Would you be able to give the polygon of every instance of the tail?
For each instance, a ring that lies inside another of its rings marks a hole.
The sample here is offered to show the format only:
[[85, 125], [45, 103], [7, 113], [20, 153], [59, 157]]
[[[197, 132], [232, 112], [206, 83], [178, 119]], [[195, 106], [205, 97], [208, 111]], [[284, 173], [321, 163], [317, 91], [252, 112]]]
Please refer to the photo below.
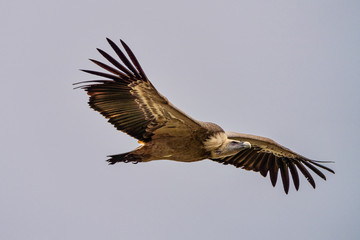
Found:
[[126, 153], [113, 155], [111, 155], [107, 156], [110, 157], [107, 161], [108, 163], [109, 161], [109, 165], [112, 165], [118, 162], [124, 162], [126, 163], [131, 162], [135, 164], [139, 162], [142, 162], [142, 157], [139, 155], [135, 154], [131, 152]]

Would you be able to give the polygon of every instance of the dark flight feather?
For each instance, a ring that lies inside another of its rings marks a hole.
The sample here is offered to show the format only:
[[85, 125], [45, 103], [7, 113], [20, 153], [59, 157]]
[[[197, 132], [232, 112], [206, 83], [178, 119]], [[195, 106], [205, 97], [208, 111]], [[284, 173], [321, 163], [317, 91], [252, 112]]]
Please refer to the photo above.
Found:
[[129, 75], [133, 75], [137, 78], [142, 78], [133, 66], [129, 61], [127, 58], [117, 45], [111, 40], [107, 38], [108, 43], [109, 43], [118, 56], [121, 60], [126, 66], [130, 71], [126, 69], [124, 69], [124, 73], [125, 72]]

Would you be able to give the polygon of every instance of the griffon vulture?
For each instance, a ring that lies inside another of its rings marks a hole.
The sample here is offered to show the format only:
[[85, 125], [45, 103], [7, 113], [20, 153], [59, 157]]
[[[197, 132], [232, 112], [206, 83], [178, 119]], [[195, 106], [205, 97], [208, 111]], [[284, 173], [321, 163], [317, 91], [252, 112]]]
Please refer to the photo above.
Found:
[[122, 63], [100, 49], [97, 49], [103, 57], [109, 61], [113, 67], [96, 60], [89, 59], [94, 63], [107, 71], [107, 73], [89, 70], [81, 70], [102, 78], [98, 80], [80, 82], [78, 87], [84, 89], [90, 97], [89, 102], [90, 107], [99, 112], [113, 125], [118, 129], [139, 140], [140, 146], [133, 151], [121, 154], [110, 155], [108, 161], [110, 165], [119, 162], [130, 162], [135, 163], [163, 159], [185, 162], [190, 162], [208, 159], [221, 163], [234, 165], [235, 167], [258, 172], [265, 178], [269, 172], [272, 185], [276, 185], [279, 170], [282, 179], [284, 191], [288, 194], [290, 174], [297, 191], [299, 187], [299, 178], [298, 169], [302, 173], [311, 185], [315, 188], [315, 182], [308, 170], [309, 169], [326, 181], [325, 175], [318, 168], [334, 173], [331, 169], [320, 164], [325, 162], [314, 161], [298, 154], [268, 138], [245, 134], [225, 131], [219, 126], [213, 123], [198, 121], [187, 115], [169, 102], [167, 98], [160, 94], [148, 79], [135, 56], [128, 46], [121, 39], [120, 41], [128, 56], [128, 58], [112, 40], [106, 39]]

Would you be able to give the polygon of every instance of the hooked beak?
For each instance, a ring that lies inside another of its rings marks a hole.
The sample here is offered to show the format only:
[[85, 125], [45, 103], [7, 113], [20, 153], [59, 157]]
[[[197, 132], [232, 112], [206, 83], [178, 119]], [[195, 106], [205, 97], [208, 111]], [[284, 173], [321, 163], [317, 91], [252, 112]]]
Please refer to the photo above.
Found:
[[251, 144], [248, 142], [241, 142], [242, 144], [242, 148], [247, 149], [247, 148], [251, 148]]

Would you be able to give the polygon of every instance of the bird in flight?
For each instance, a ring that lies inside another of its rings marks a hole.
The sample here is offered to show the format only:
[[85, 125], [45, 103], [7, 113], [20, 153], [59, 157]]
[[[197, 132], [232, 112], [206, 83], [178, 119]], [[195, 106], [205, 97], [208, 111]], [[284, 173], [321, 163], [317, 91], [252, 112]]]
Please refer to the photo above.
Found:
[[77, 88], [84, 89], [90, 97], [89, 102], [90, 107], [102, 114], [117, 129], [139, 140], [140, 146], [134, 150], [126, 153], [110, 155], [108, 161], [110, 165], [119, 162], [130, 162], [134, 163], [165, 159], [183, 162], [191, 162], [209, 159], [226, 165], [230, 164], [243, 169], [258, 172], [265, 177], [269, 174], [272, 185], [276, 185], [279, 170], [285, 193], [288, 194], [291, 177], [296, 190], [298, 190], [300, 181], [298, 170], [302, 173], [310, 184], [315, 188], [315, 182], [309, 170], [326, 180], [325, 176], [318, 168], [334, 173], [335, 172], [322, 164], [329, 162], [311, 160], [298, 154], [268, 138], [247, 134], [225, 131], [219, 126], [213, 123], [198, 121], [189, 116], [170, 103], [167, 98], [160, 94], [148, 79], [131, 49], [120, 39], [121, 44], [128, 56], [111, 40], [107, 38], [109, 44], [119, 58], [120, 62], [101, 49], [97, 49], [102, 56], [112, 64], [112, 66], [93, 59], [89, 59], [94, 63], [108, 72], [102, 72], [90, 70], [81, 70], [87, 73], [100, 77], [101, 79], [76, 83], [80, 84]]

